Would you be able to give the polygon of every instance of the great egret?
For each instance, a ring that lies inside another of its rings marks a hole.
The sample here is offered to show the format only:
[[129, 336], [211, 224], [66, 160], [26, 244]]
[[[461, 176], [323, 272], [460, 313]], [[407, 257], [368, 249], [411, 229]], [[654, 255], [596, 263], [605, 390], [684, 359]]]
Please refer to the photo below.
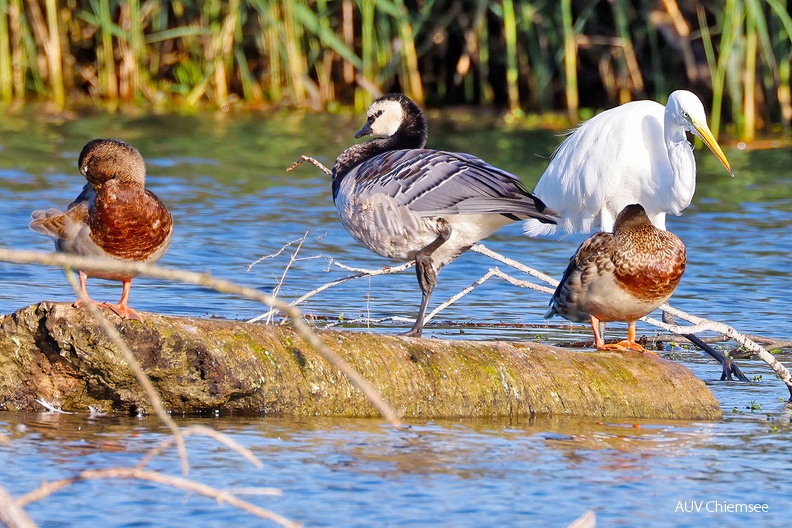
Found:
[[531, 217], [541, 222], [555, 222], [554, 213], [526, 189], [517, 177], [468, 154], [423, 149], [427, 138], [427, 124], [424, 115], [415, 103], [402, 94], [389, 94], [376, 100], [367, 111], [367, 123], [355, 134], [356, 138], [372, 134], [385, 137], [370, 140], [350, 147], [339, 156], [332, 170], [333, 198], [343, 225], [360, 244], [379, 255], [401, 261], [415, 260], [417, 277], [422, 293], [422, 303], [414, 325], [406, 335], [420, 336], [427, 307], [439, 270], [473, 245], [506, 224]]
[[[642, 205], [632, 204], [624, 208], [617, 216], [613, 233], [598, 232], [582, 243], [572, 258], [550, 302], [550, 308], [544, 318], [550, 318], [557, 314], [571, 321], [580, 322], [589, 320], [593, 329], [596, 349], [615, 350], [633, 349], [644, 351], [643, 347], [635, 341], [635, 328], [636, 320], [650, 313], [668, 300], [679, 283], [686, 265], [686, 254], [684, 245], [678, 237], [651, 224]], [[599, 329], [599, 322], [623, 321], [628, 323], [628, 339], [617, 344], [605, 344]]]
[[[65, 213], [55, 209], [33, 212], [30, 229], [53, 239], [57, 250], [69, 254], [109, 258], [124, 262], [140, 262], [153, 263], [159, 260], [169, 248], [173, 232], [173, 219], [166, 206], [152, 193], [145, 189], [145, 162], [137, 149], [121, 141], [109, 139], [97, 139], [86, 144], [79, 157], [79, 170], [88, 181], [79, 196], [70, 204]], [[80, 271], [79, 275], [82, 292], [87, 297], [87, 276], [119, 281], [123, 283], [122, 296], [118, 304], [91, 302], [109, 307], [122, 318], [142, 319], [139, 313], [127, 305], [133, 275], [122, 273], [86, 272]], [[82, 305], [78, 299], [74, 306]]]
[[634, 101], [606, 111], [585, 122], [561, 144], [535, 188], [535, 193], [548, 207], [562, 215], [557, 225], [543, 224], [530, 219], [524, 223], [525, 233], [530, 236], [553, 234], [558, 229], [569, 233], [589, 233], [598, 223], [602, 231], [611, 232], [617, 214], [628, 204], [641, 203], [654, 226], [664, 230], [666, 213], [679, 215], [691, 202], [696, 187], [696, 165], [692, 148], [685, 135], [686, 131], [696, 135], [704, 142], [733, 176], [730, 164], [708, 127], [704, 108], [698, 97], [689, 91], [679, 90], [671, 94], [665, 107], [653, 101]]

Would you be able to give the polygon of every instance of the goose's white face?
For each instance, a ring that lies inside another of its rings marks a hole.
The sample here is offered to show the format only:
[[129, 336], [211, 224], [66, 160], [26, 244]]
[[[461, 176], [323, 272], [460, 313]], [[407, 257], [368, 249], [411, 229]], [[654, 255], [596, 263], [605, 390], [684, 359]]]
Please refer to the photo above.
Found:
[[367, 115], [371, 134], [379, 136], [389, 137], [395, 134], [403, 122], [403, 110], [401, 105], [398, 101], [388, 100], [375, 102], [368, 110]]

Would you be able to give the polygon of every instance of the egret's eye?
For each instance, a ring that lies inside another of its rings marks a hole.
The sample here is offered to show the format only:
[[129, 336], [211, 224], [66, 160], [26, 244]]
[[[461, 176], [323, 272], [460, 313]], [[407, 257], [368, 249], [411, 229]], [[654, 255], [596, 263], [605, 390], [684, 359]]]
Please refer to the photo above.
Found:
[[683, 117], [687, 120], [691, 119], [690, 118], [690, 116], [688, 112], [683, 111]]

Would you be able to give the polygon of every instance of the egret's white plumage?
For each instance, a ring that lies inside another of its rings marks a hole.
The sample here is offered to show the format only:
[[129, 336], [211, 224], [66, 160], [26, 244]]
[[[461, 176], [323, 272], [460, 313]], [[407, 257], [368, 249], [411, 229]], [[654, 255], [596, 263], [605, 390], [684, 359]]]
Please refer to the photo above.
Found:
[[696, 187], [696, 165], [692, 147], [686, 138], [685, 131], [700, 137], [733, 176], [730, 164], [709, 129], [703, 105], [695, 94], [680, 89], [671, 94], [666, 107], [653, 101], [634, 101], [606, 111], [585, 122], [560, 145], [533, 192], [549, 207], [562, 216], [557, 225], [541, 223], [529, 218], [524, 224], [525, 234], [535, 236], [561, 232], [572, 233], [587, 233], [598, 226], [602, 231], [611, 232], [618, 213], [629, 204], [639, 203], [644, 207], [652, 224], [664, 230], [666, 213], [679, 215], [691, 202]]

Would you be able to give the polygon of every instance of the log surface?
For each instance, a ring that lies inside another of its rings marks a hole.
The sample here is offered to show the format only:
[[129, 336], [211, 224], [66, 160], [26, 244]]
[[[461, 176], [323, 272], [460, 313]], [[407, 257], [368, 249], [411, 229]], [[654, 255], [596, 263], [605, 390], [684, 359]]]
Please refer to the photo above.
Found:
[[[636, 353], [574, 351], [527, 342], [511, 342], [420, 339], [347, 331], [319, 331], [319, 335], [336, 352], [367, 378], [402, 417], [428, 418], [486, 416], [528, 416], [538, 414], [665, 419], [718, 419], [722, 409], [708, 388], [681, 364]], [[338, 369], [324, 361], [289, 326], [272, 326], [234, 321], [144, 314], [145, 322], [122, 320], [107, 310], [107, 316], [123, 336], [160, 393], [167, 409], [177, 413], [212, 410], [297, 415], [374, 416], [377, 411]], [[0, 319], [0, 408], [7, 410], [41, 410], [36, 398], [61, 406], [62, 410], [85, 411], [89, 406], [108, 411], [149, 410], [146, 398], [120, 353], [88, 313], [65, 304], [44, 302], [21, 309]]]

